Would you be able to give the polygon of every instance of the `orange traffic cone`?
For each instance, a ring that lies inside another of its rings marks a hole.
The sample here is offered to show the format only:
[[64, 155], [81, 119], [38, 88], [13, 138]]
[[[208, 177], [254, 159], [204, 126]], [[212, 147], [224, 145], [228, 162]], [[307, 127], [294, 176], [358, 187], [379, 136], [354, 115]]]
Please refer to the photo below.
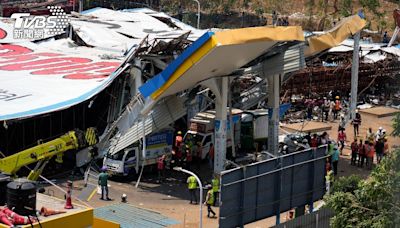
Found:
[[0, 212], [0, 222], [11, 227], [15, 226], [14, 225], [8, 218], [4, 212]]
[[40, 213], [42, 215], [46, 217], [48, 216], [64, 213], [66, 213], [66, 211], [55, 210], [49, 209], [45, 207], [42, 207]]
[[72, 209], [74, 208], [72, 204], [72, 197], [71, 199], [72, 193], [72, 181], [68, 181], [67, 184], [68, 189], [67, 190], [66, 199], [66, 203], [64, 208], [67, 209]]

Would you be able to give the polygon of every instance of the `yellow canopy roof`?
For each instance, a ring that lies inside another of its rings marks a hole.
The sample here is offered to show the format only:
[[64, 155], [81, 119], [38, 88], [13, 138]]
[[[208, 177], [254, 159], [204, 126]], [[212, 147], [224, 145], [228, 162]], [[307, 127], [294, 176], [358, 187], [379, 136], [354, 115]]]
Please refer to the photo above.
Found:
[[305, 51], [305, 56], [308, 57], [316, 54], [323, 51], [331, 48], [337, 46], [350, 36], [353, 35], [362, 29], [366, 25], [366, 21], [358, 16], [359, 15], [355, 15], [343, 19], [333, 28], [324, 34], [318, 36], [314, 36], [307, 39], [309, 44]]

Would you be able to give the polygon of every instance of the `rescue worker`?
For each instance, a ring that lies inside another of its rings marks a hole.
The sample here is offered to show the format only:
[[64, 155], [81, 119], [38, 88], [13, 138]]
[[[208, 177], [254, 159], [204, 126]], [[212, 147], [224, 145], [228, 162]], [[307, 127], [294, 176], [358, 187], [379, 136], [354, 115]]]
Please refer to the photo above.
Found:
[[192, 161], [193, 160], [192, 153], [190, 150], [189, 146], [186, 145], [185, 154], [186, 167], [189, 171], [190, 170]]
[[215, 202], [215, 199], [213, 190], [211, 186], [209, 185], [205, 186], [209, 189], [207, 193], [206, 198], [204, 204], [207, 205], [208, 212], [207, 217], [211, 218], [210, 217], [210, 213], [214, 214], [213, 215], [212, 217], [215, 217], [216, 215], [216, 213], [212, 210], [211, 206], [213, 206]]
[[372, 132], [372, 128], [369, 128], [367, 133], [366, 136], [366, 140], [371, 143], [374, 143], [375, 134]]
[[196, 192], [197, 186], [197, 181], [195, 177], [193, 176], [189, 176], [187, 180], [188, 188], [190, 195], [190, 204], [194, 203], [192, 202], [194, 201], [196, 205], [198, 201], [197, 200]]
[[180, 148], [183, 141], [182, 132], [180, 131], [178, 131], [176, 136], [175, 139], [175, 146], [178, 148]]
[[336, 96], [335, 99], [335, 104], [333, 112], [334, 116], [334, 120], [336, 120], [337, 119], [337, 115], [341, 109], [341, 103], [339, 99], [341, 98], [338, 96]]
[[212, 187], [214, 198], [214, 202], [213, 206], [216, 206], [216, 204], [218, 197], [219, 190], [220, 186], [220, 182], [217, 174], [214, 174], [214, 177], [211, 182], [212, 183]]
[[159, 157], [157, 161], [157, 166], [159, 182], [161, 182], [163, 180], [165, 172], [165, 155], [163, 155]]
[[[101, 172], [98, 177], [98, 185], [100, 185], [101, 189], [101, 200], [111, 200], [108, 196], [108, 178], [107, 167], [102, 167]], [[105, 197], [107, 198], [104, 198]]]
[[334, 180], [334, 173], [329, 165], [328, 168], [327, 173], [325, 177], [326, 183], [326, 191], [329, 195], [330, 194], [332, 186], [332, 184]]

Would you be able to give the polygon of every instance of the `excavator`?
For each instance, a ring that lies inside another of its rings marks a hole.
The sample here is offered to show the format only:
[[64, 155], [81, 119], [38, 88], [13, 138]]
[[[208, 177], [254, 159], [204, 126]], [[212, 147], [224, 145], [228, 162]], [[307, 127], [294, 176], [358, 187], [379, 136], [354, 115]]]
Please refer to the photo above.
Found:
[[89, 147], [94, 147], [98, 140], [95, 128], [89, 128], [84, 131], [78, 129], [67, 133], [53, 140], [46, 142], [39, 141], [38, 145], [0, 159], [0, 171], [4, 174], [14, 177], [20, 168], [35, 163], [37, 163], [34, 169], [30, 171], [29, 175], [27, 177], [28, 180], [36, 181], [39, 177], [50, 159], [56, 156], [56, 162], [62, 163], [62, 157], [64, 152]]

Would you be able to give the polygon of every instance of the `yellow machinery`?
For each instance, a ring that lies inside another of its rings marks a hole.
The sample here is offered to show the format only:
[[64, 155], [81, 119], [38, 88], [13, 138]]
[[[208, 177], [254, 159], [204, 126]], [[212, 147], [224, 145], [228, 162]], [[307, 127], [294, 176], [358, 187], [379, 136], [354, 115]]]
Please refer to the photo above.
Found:
[[80, 130], [70, 131], [62, 136], [48, 142], [42, 143], [40, 141], [39, 145], [30, 148], [14, 154], [10, 156], [0, 159], [0, 171], [5, 174], [15, 176], [17, 171], [22, 167], [33, 163], [37, 163], [35, 167], [30, 173], [26, 179], [36, 181], [41, 174], [44, 168], [48, 162], [53, 156], [57, 156], [57, 162], [62, 162], [62, 156], [64, 152], [75, 149], [79, 149], [95, 145], [97, 142], [97, 137], [96, 132], [94, 128], [89, 128], [84, 132]]

